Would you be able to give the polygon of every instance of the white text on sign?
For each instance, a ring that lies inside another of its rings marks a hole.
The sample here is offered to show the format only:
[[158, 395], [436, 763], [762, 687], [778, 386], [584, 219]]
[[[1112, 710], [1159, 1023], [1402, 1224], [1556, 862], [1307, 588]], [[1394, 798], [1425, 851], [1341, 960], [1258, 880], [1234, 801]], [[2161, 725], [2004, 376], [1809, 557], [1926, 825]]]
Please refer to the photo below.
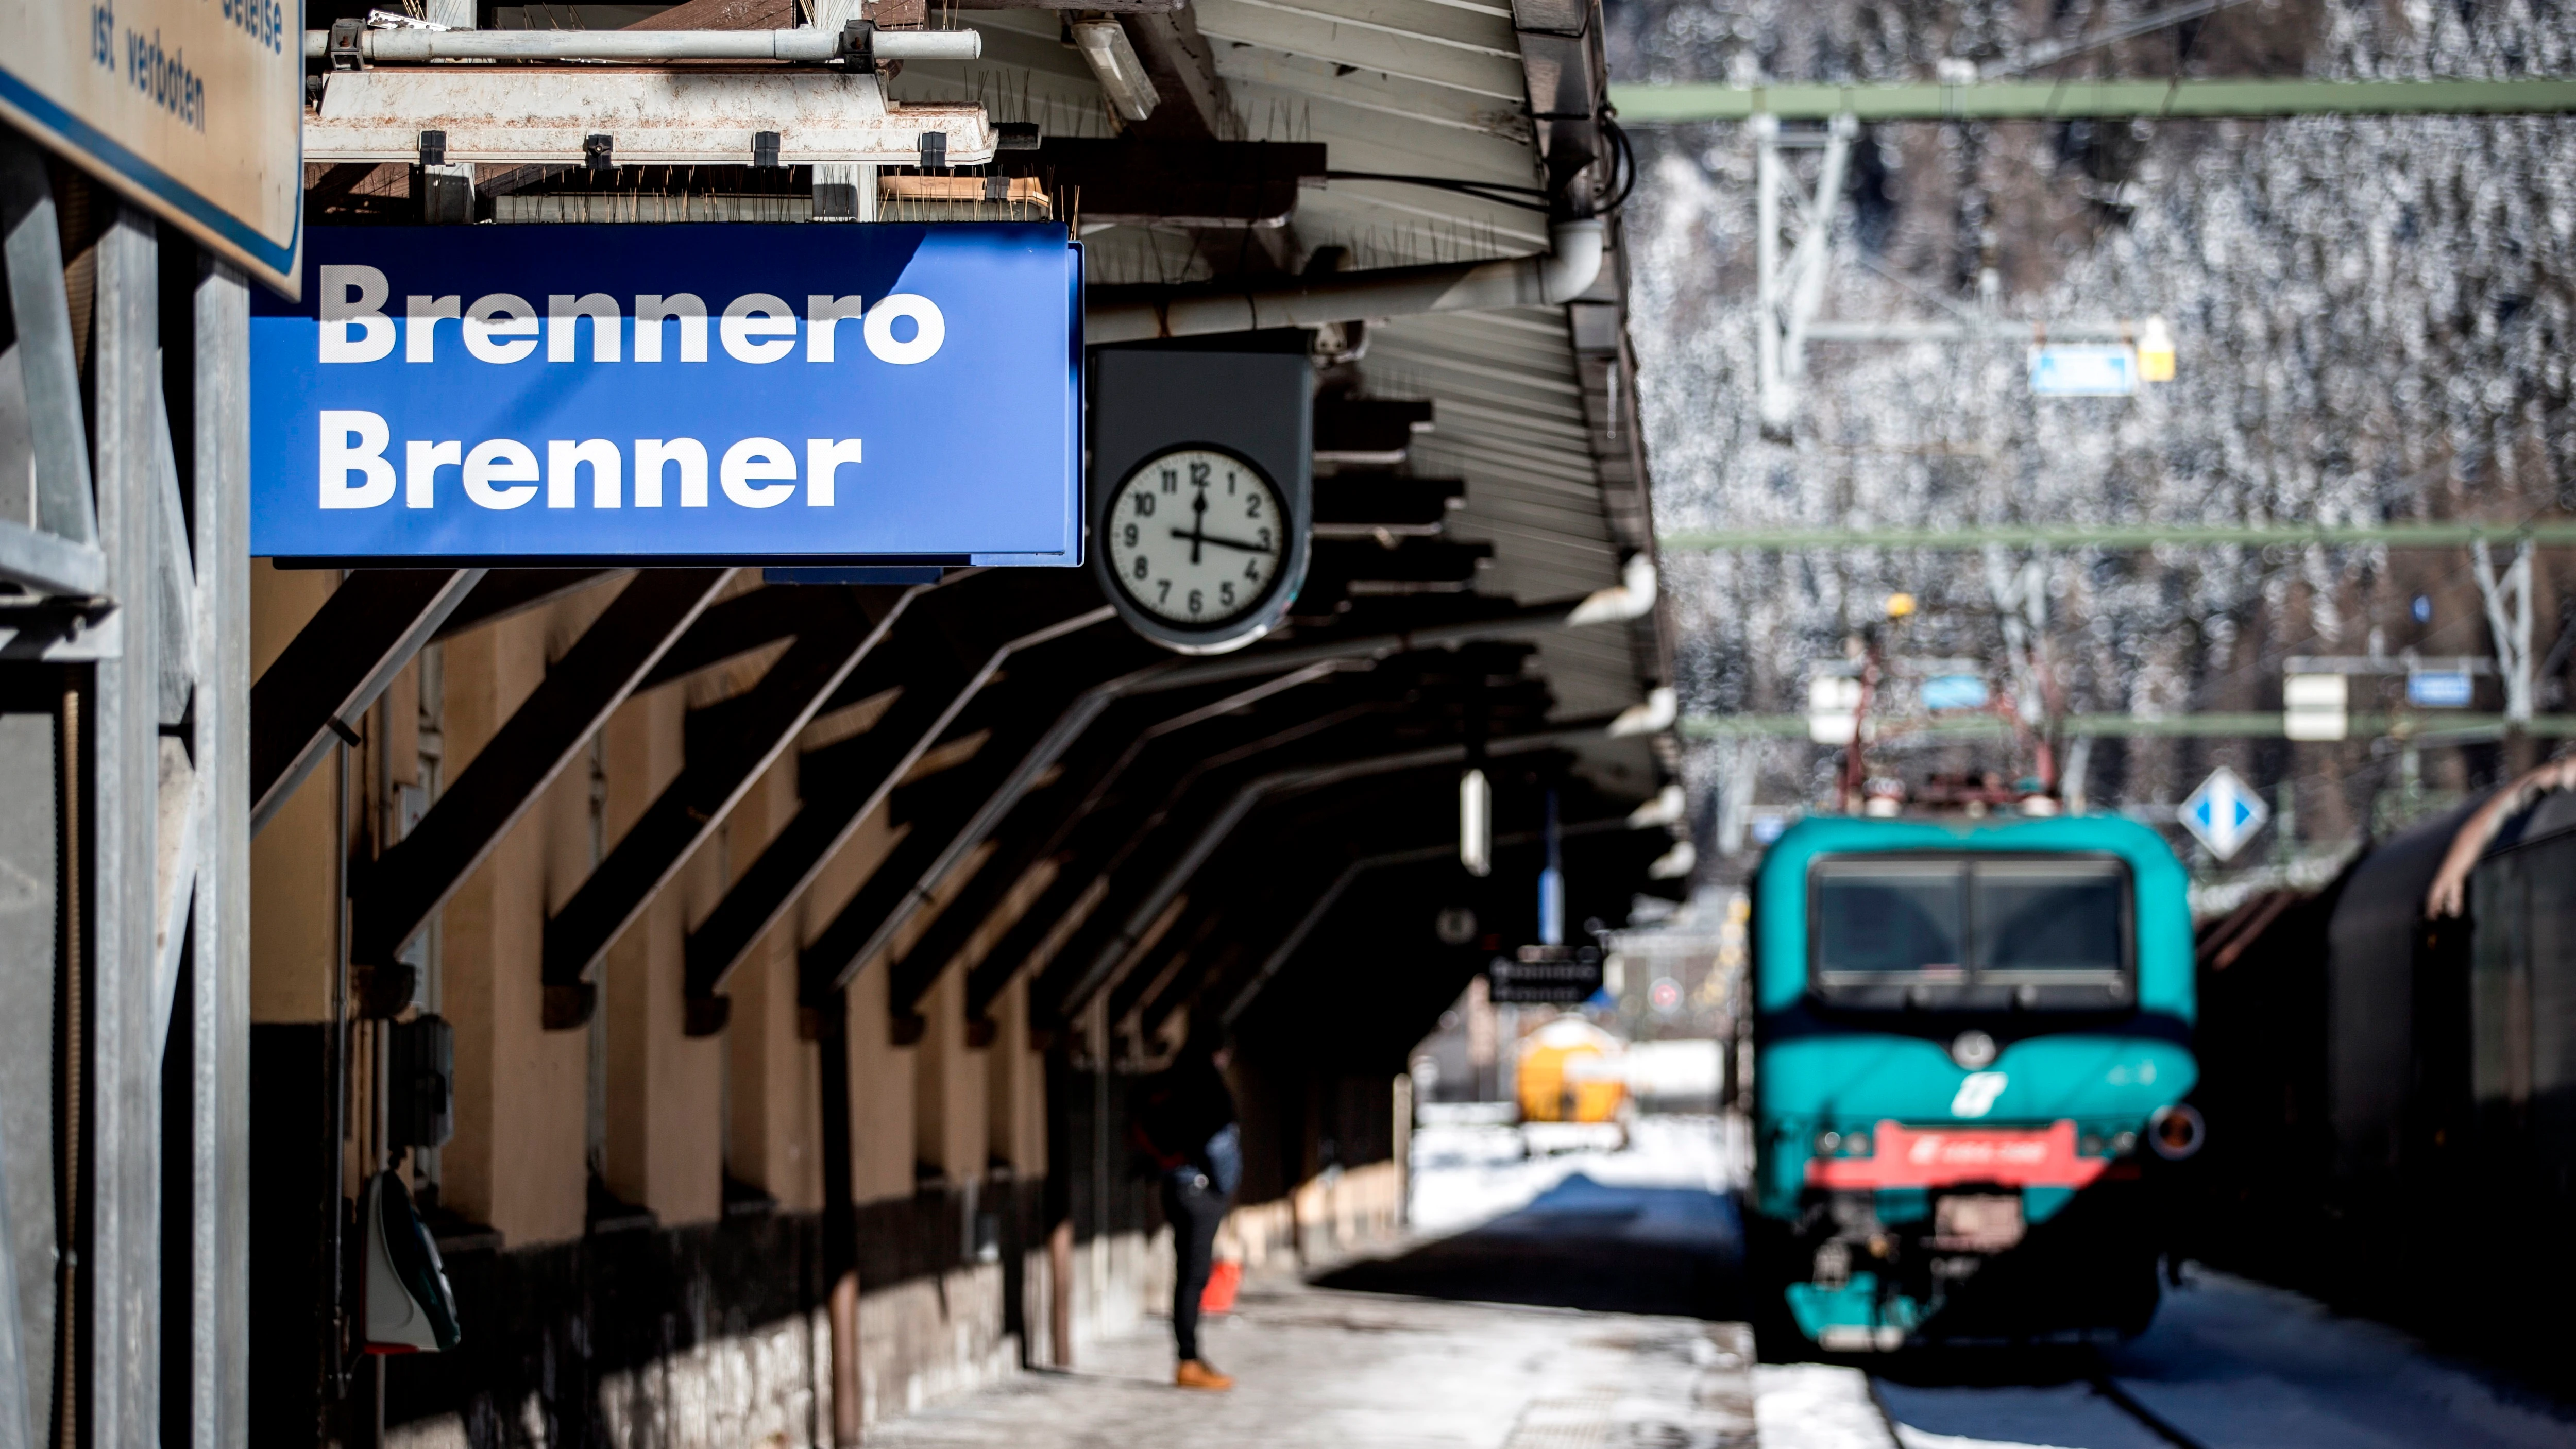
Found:
[[[399, 486], [404, 506], [418, 510], [437, 507], [441, 470], [454, 469], [464, 497], [485, 510], [508, 511], [533, 501], [542, 489], [547, 508], [568, 509], [583, 506], [583, 469], [588, 471], [587, 506], [599, 510], [624, 508], [629, 454], [611, 439], [546, 439], [542, 468], [535, 449], [520, 440], [496, 437], [467, 446], [462, 440], [404, 440], [398, 479], [390, 426], [382, 414], [361, 410], [320, 411], [319, 506], [327, 510], [370, 509], [392, 502]], [[700, 439], [634, 439], [631, 452], [634, 507], [659, 509], [672, 494], [681, 508], [710, 507], [710, 451]], [[727, 445], [713, 471], [723, 498], [743, 508], [777, 507], [796, 493], [800, 476], [796, 454], [777, 438], [747, 437]], [[861, 439], [810, 438], [805, 441], [802, 480], [808, 506], [833, 507], [838, 469], [862, 462]]]
[[[934, 301], [918, 294], [898, 293], [866, 305], [860, 295], [808, 294], [802, 322], [784, 297], [758, 291], [737, 296], [712, 319], [704, 299], [691, 293], [634, 295], [631, 310], [606, 293], [549, 294], [542, 317], [530, 300], [511, 293], [489, 293], [466, 304], [462, 295], [406, 295], [398, 334], [405, 363], [435, 363], [442, 320], [457, 324], [454, 333], [472, 358], [495, 366], [522, 362], [536, 354], [541, 334], [548, 363], [580, 361], [580, 324], [589, 322], [589, 362], [622, 362], [631, 317], [636, 363], [708, 362], [710, 320], [724, 354], [742, 363], [780, 362], [796, 351], [801, 331], [806, 362], [833, 363], [839, 322], [857, 321], [867, 353], [883, 363], [912, 366], [936, 356], [946, 339], [946, 319]], [[384, 270], [366, 265], [324, 265], [320, 269], [318, 360], [326, 364], [373, 364], [394, 354], [398, 325], [387, 309], [393, 290]], [[664, 346], [676, 331], [676, 349]], [[896, 335], [906, 322], [910, 336]]]

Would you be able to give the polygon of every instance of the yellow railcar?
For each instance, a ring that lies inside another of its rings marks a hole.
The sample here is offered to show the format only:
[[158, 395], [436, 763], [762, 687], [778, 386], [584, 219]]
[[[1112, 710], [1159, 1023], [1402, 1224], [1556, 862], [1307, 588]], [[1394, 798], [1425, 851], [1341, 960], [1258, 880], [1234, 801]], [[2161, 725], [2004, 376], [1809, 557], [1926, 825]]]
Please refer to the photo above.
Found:
[[1628, 1096], [1619, 1058], [1624, 1046], [1618, 1039], [1581, 1018], [1568, 1016], [1550, 1021], [1523, 1039], [1518, 1054], [1517, 1097], [1523, 1121], [1605, 1123], [1617, 1120]]

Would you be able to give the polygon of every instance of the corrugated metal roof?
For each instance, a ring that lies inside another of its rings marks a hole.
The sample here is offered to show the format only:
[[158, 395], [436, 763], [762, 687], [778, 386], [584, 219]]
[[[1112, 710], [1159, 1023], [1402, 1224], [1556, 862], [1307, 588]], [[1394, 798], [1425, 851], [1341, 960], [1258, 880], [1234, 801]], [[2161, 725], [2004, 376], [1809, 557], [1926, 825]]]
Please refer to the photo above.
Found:
[[[1465, 507], [1449, 517], [1452, 535], [1493, 547], [1476, 590], [1529, 603], [1616, 585], [1624, 556], [1653, 546], [1624, 326], [1624, 265], [1614, 221], [1610, 249], [1580, 350], [1568, 307], [1402, 317], [1374, 325], [1357, 373], [1368, 395], [1433, 399], [1435, 429], [1414, 439], [1410, 471], [1467, 480]], [[1540, 120], [1533, 120], [1524, 39], [1509, 5], [1469, 0], [1195, 0], [1194, 20], [1232, 107], [1218, 129], [1234, 139], [1324, 142], [1335, 172], [1366, 171], [1534, 189], [1544, 186]], [[1548, 249], [1545, 214], [1430, 186], [1344, 179], [1305, 193], [1273, 258], [1299, 262], [1325, 246], [1346, 247], [1352, 269], [1526, 255]], [[896, 93], [925, 99], [978, 98], [1001, 120], [1036, 120], [1049, 134], [1108, 135], [1115, 126], [1078, 53], [1061, 43], [1052, 11], [969, 11], [959, 19], [986, 29], [986, 60], [971, 66], [910, 66]], [[1667, 677], [1666, 651], [1653, 616], [1633, 627], [1593, 626], [1539, 646], [1562, 716], [1592, 714], [1634, 703]], [[1205, 241], [1179, 229], [1124, 226], [1086, 232], [1094, 281], [1179, 283], [1212, 276]], [[1581, 44], [1600, 75], [1597, 11]]]

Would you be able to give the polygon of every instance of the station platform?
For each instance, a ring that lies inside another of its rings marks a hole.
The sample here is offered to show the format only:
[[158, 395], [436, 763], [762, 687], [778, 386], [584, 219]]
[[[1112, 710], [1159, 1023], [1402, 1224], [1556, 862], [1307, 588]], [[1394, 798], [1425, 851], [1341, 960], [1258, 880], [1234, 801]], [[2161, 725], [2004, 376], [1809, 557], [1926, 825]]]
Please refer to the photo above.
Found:
[[1647, 1119], [1614, 1151], [1532, 1153], [1505, 1127], [1428, 1130], [1415, 1141], [1414, 1237], [1341, 1259], [1249, 1280], [1233, 1313], [1202, 1329], [1206, 1356], [1238, 1380], [1235, 1392], [1209, 1395], [1171, 1387], [1171, 1340], [1161, 1318], [1085, 1350], [1077, 1370], [1026, 1372], [998, 1387], [871, 1428], [869, 1444], [914, 1449], [1140, 1449], [1169, 1445], [1262, 1449], [2164, 1449], [2403, 1449], [2558, 1449], [2576, 1442], [2576, 1403], [2505, 1380], [2391, 1329], [2274, 1287], [2192, 1266], [2144, 1336], [2105, 1350], [1968, 1350], [1813, 1363], [1756, 1363], [1740, 1272], [1741, 1230], [1732, 1193], [1745, 1148], [1736, 1122]]
[[875, 1427], [868, 1442], [903, 1449], [978, 1449], [1043, 1445], [1072, 1449], [1136, 1449], [1148, 1445], [1203, 1445], [1245, 1449], [1595, 1449], [1646, 1444], [1677, 1449], [1752, 1449], [1754, 1443], [1750, 1334], [1740, 1323], [1432, 1299], [1316, 1288], [1291, 1277], [1247, 1283], [1234, 1313], [1202, 1327], [1204, 1353], [1238, 1382], [1232, 1393], [1192, 1393], [1171, 1387], [1172, 1345], [1158, 1322], [1099, 1347], [1073, 1372], [1032, 1372], [969, 1399]]

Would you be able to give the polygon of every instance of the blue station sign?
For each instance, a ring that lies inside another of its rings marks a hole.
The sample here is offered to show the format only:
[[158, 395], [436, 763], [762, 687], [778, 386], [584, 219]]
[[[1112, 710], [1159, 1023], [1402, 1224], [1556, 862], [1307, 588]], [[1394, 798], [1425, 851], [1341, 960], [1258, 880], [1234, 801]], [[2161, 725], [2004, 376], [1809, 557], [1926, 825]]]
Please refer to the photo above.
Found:
[[251, 320], [254, 555], [354, 564], [591, 562], [1074, 566], [1080, 562], [1081, 264], [1061, 225], [642, 224], [313, 229], [307, 233], [302, 303], [262, 297]]

